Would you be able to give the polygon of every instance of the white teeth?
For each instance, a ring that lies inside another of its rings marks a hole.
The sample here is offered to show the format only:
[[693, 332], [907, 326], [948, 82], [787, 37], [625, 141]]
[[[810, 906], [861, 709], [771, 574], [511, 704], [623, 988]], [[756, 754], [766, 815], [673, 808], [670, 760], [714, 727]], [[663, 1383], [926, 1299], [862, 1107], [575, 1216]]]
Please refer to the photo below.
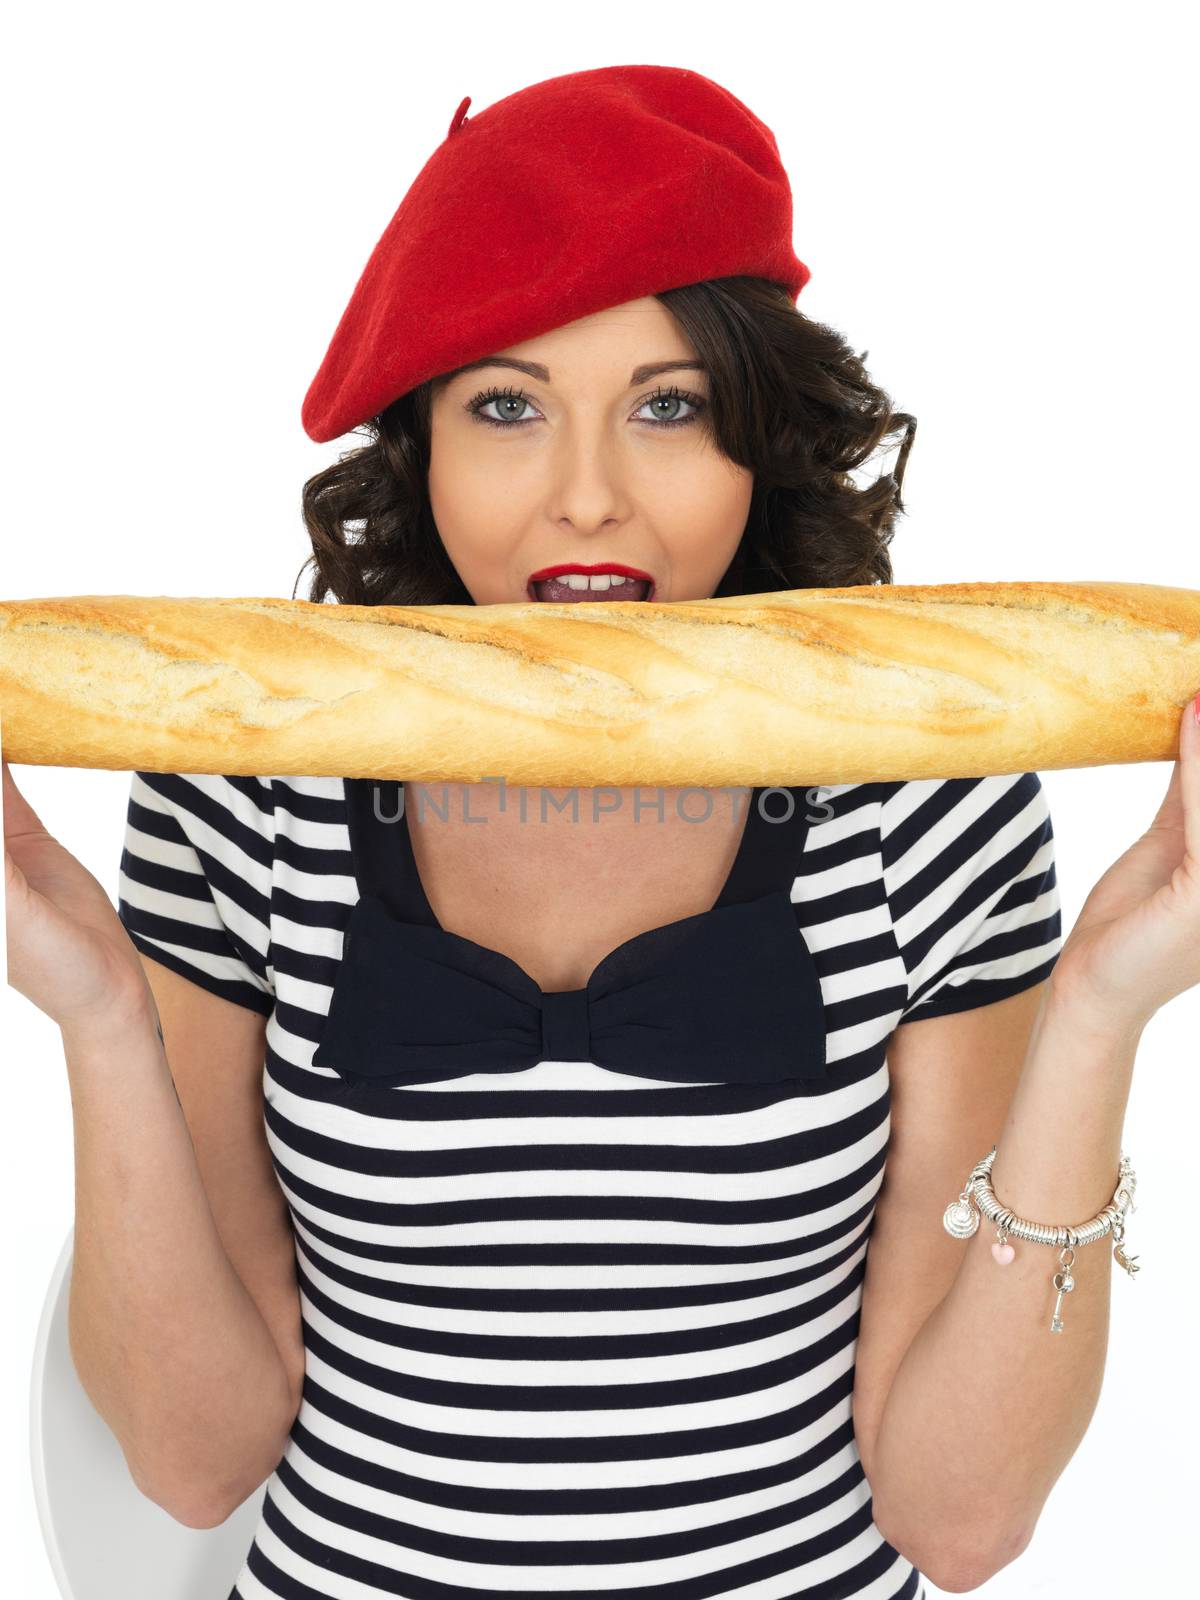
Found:
[[613, 587], [628, 585], [634, 581], [618, 574], [602, 574], [590, 575], [579, 573], [565, 573], [552, 580], [577, 591], [591, 590], [604, 592]]

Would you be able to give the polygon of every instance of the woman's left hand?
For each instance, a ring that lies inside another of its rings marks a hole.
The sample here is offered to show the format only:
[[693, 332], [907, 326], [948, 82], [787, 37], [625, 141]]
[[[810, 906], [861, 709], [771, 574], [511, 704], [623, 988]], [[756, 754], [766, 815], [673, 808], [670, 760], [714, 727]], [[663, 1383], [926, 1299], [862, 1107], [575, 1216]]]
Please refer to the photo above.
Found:
[[1190, 698], [1181, 714], [1179, 752], [1162, 806], [1147, 831], [1117, 860], [1092, 889], [1052, 971], [1051, 984], [1071, 1008], [1103, 1027], [1125, 1032], [1139, 1030], [1166, 1002], [1200, 983], [1200, 727]]

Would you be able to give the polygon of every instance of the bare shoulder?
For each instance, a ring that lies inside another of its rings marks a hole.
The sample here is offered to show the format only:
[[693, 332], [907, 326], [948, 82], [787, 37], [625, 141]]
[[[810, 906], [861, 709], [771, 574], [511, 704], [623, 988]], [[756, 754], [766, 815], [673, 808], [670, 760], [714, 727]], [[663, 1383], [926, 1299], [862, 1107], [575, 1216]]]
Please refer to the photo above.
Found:
[[867, 1256], [853, 1398], [855, 1433], [867, 1478], [871, 1480], [875, 1440], [892, 1379], [916, 1333], [950, 1289], [962, 1260], [962, 1245], [941, 1226], [944, 1208], [959, 1194], [973, 1164], [997, 1142], [1022, 1068], [1047, 981], [984, 1007], [904, 1023], [893, 1032], [887, 1054], [891, 1091], [890, 1144]]

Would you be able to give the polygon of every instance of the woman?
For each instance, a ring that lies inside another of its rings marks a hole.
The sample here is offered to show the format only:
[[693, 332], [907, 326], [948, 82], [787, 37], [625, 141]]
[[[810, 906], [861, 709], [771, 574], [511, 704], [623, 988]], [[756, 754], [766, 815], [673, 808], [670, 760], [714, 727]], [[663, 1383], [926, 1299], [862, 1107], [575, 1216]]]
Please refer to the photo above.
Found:
[[[5, 771], [10, 980], [61, 1025], [78, 1136], [72, 1354], [143, 1490], [190, 1526], [213, 1526], [266, 1480], [263, 1516], [231, 1595], [651, 1595], [659, 1600], [922, 1595], [921, 1571], [952, 1590], [975, 1586], [1021, 1551], [1095, 1404], [1108, 1316], [1107, 1264], [1084, 1256], [1062, 1339], [1046, 1347], [1046, 1253], [1027, 1245], [1010, 1271], [936, 1228], [937, 1213], [993, 1142], [998, 1193], [1020, 1216], [1079, 1222], [1111, 1191], [1129, 1073], [1144, 1022], [1200, 975], [1200, 728], [1185, 709], [1178, 762], [1157, 821], [1097, 885], [1063, 945], [1050, 816], [1037, 774], [758, 791], [569, 791], [288, 777], [134, 774], [118, 906], [40, 825]], [[678, 68], [622, 67], [548, 80], [452, 127], [374, 253], [305, 404], [315, 439], [365, 424], [371, 441], [310, 481], [303, 501], [318, 571], [310, 597], [347, 603], [670, 602], [775, 589], [891, 582], [888, 546], [911, 430], [839, 337], [795, 309], [807, 270], [790, 255], [790, 199], [769, 132], [723, 88]], [[423, 214], [482, 230], [504, 282], [482, 309], [461, 274], [480, 240], [430, 241]], [[907, 432], [897, 475], [858, 489], [849, 475], [901, 424]], [[450, 331], [429, 325], [440, 299], [478, 313]]]

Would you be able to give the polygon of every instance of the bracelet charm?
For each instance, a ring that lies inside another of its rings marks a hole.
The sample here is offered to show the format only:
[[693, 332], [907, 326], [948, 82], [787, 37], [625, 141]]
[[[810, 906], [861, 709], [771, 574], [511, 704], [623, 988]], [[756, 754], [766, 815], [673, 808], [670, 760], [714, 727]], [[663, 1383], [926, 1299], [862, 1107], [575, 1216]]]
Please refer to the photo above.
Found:
[[1068, 1269], [1074, 1260], [1074, 1250], [1066, 1245], [1060, 1253], [1059, 1259], [1063, 1269], [1054, 1274], [1052, 1281], [1057, 1292], [1057, 1296], [1051, 1321], [1051, 1331], [1057, 1333], [1063, 1332], [1063, 1324], [1060, 1314], [1063, 1296], [1075, 1288], [1074, 1279]]
[[969, 1188], [964, 1190], [957, 1200], [951, 1202], [944, 1212], [943, 1223], [946, 1230], [951, 1236], [962, 1239], [972, 1236], [977, 1230], [980, 1220], [980, 1212], [971, 1204]]
[[1125, 1249], [1124, 1240], [1124, 1225], [1123, 1218], [1119, 1216], [1114, 1219], [1112, 1232], [1116, 1241], [1113, 1250], [1113, 1256], [1117, 1263], [1124, 1269], [1131, 1280], [1140, 1269], [1137, 1257], [1128, 1255]]

